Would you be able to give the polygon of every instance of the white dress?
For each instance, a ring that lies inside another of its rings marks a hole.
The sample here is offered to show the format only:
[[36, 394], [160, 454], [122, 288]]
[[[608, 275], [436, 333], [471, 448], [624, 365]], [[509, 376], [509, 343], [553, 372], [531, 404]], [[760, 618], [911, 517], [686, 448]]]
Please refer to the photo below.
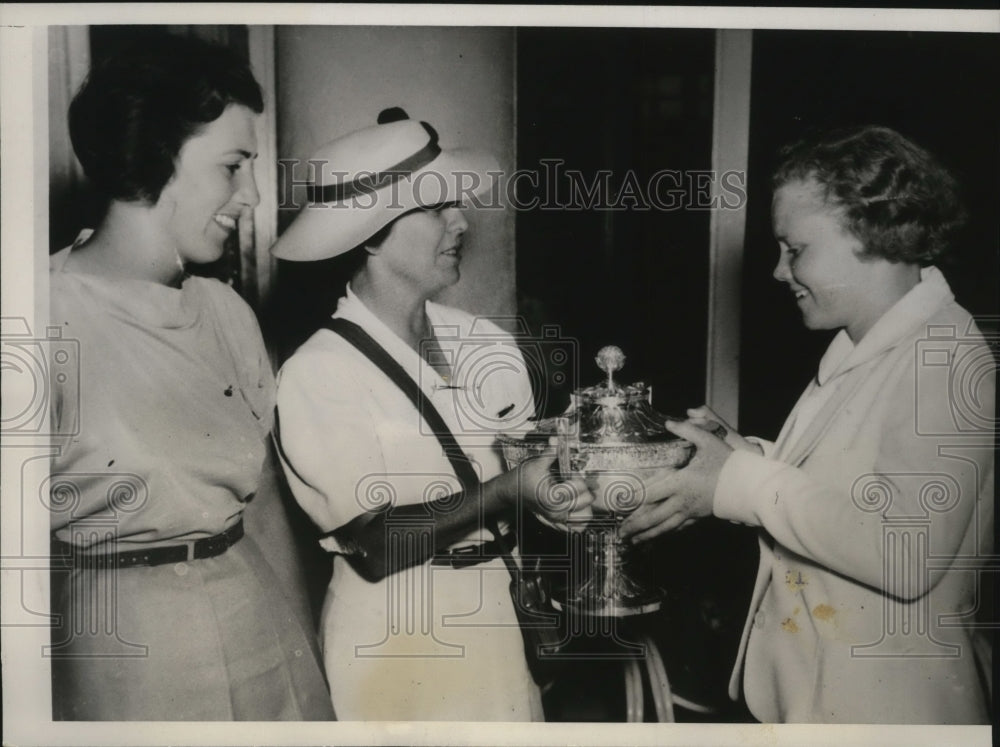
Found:
[[[540, 695], [526, 668], [522, 640], [508, 590], [510, 578], [501, 559], [461, 570], [424, 563], [375, 582], [366, 581], [353, 569], [332, 537], [323, 543], [335, 555], [333, 576], [326, 595], [321, 624], [321, 642], [333, 703], [340, 720], [421, 720], [526, 721], [542, 719]], [[277, 435], [282, 463], [296, 499], [322, 531], [329, 532], [390, 500], [397, 505], [431, 502], [459, 490], [459, 483], [437, 440], [405, 394], [352, 345], [331, 330], [319, 330], [285, 363], [279, 375]], [[452, 308], [428, 302], [425, 308], [441, 347], [452, 355], [453, 380], [447, 383], [368, 309], [349, 289], [334, 315], [357, 323], [385, 348], [420, 385], [486, 481], [502, 471], [502, 458], [495, 444], [495, 431], [516, 428], [534, 414], [530, 382], [513, 338], [492, 323]], [[458, 545], [492, 538], [488, 531], [476, 528]]]

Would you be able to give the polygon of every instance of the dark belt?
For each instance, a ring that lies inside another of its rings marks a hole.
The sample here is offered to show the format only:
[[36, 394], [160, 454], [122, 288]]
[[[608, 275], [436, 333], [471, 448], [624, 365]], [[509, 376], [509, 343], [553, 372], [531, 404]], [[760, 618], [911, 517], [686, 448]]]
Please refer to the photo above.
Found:
[[470, 567], [502, 556], [504, 546], [508, 548], [513, 547], [516, 543], [516, 536], [512, 531], [502, 536], [503, 545], [496, 538], [477, 545], [464, 546], [440, 552], [431, 558], [431, 564], [437, 566], [449, 566], [456, 569]]
[[222, 554], [244, 536], [244, 528], [242, 518], [238, 523], [218, 535], [189, 542], [185, 544], [126, 551], [102, 553], [94, 552], [92, 548], [81, 548], [55, 538], [52, 539], [52, 554], [53, 562], [63, 561], [69, 565], [94, 569], [123, 568], [160, 565], [214, 557]]

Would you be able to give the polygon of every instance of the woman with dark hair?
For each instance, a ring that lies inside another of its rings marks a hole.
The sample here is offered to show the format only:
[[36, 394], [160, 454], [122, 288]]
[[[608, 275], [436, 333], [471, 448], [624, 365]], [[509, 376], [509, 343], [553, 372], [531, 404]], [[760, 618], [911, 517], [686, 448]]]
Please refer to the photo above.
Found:
[[797, 143], [785, 149], [774, 177], [773, 224], [781, 252], [773, 276], [790, 287], [808, 329], [840, 329], [774, 443], [740, 437], [731, 427], [724, 441], [695, 426], [705, 420], [721, 420], [707, 406], [689, 411], [692, 421], [671, 428], [697, 445], [698, 453], [686, 469], [650, 482], [649, 495], [658, 497], [623, 523], [622, 532], [640, 542], [711, 514], [760, 528], [760, 569], [729, 692], [737, 698], [741, 676], [749, 709], [763, 722], [981, 723], [990, 721], [991, 644], [976, 614], [981, 604], [976, 587], [993, 544], [993, 505], [995, 361], [972, 316], [956, 302], [936, 263], [952, 250], [964, 215], [953, 178], [925, 151], [886, 127], [864, 127]]
[[95, 66], [71, 105], [70, 121], [73, 146], [91, 182], [109, 201], [103, 220], [50, 259], [51, 320], [79, 349], [78, 377], [54, 376], [51, 412], [56, 446], [51, 479], [53, 555], [60, 571], [53, 573], [53, 712], [56, 719], [139, 720], [224, 720], [329, 719], [334, 716], [312, 639], [298, 624], [274, 574], [250, 537], [243, 537], [242, 511], [257, 487], [273, 417], [274, 380], [254, 313], [233, 290], [218, 281], [187, 275], [185, 266], [218, 260], [230, 235], [247, 229], [258, 197], [251, 165], [256, 155], [255, 119], [264, 107], [260, 90], [247, 65], [227, 51], [196, 40], [165, 36], [145, 40]]

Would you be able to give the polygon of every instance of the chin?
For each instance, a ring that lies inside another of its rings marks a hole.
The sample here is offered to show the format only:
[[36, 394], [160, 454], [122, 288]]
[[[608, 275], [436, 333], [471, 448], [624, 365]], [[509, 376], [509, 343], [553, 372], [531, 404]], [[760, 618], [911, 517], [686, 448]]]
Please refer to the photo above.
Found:
[[200, 247], [198, 252], [189, 254], [187, 261], [196, 264], [209, 264], [217, 261], [225, 255], [225, 246], [217, 246]]
[[808, 313], [802, 314], [802, 321], [803, 325], [806, 329], [815, 331], [824, 329], [826, 326], [821, 319], [817, 319], [815, 316]]
[[819, 331], [839, 329], [845, 325], [839, 324], [828, 320], [804, 318], [803, 323], [806, 329], [813, 331]]

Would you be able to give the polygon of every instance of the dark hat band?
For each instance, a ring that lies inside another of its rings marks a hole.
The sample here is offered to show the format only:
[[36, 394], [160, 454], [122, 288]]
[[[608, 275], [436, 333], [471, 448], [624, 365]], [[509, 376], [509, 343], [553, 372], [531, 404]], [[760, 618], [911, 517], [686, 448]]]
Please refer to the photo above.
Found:
[[336, 183], [323, 186], [307, 185], [307, 199], [312, 203], [323, 203], [340, 202], [358, 196], [370, 193], [383, 188], [408, 176], [431, 163], [441, 152], [436, 131], [425, 122], [420, 122], [430, 137], [429, 142], [421, 149], [394, 165], [380, 172], [364, 173], [349, 182]]

